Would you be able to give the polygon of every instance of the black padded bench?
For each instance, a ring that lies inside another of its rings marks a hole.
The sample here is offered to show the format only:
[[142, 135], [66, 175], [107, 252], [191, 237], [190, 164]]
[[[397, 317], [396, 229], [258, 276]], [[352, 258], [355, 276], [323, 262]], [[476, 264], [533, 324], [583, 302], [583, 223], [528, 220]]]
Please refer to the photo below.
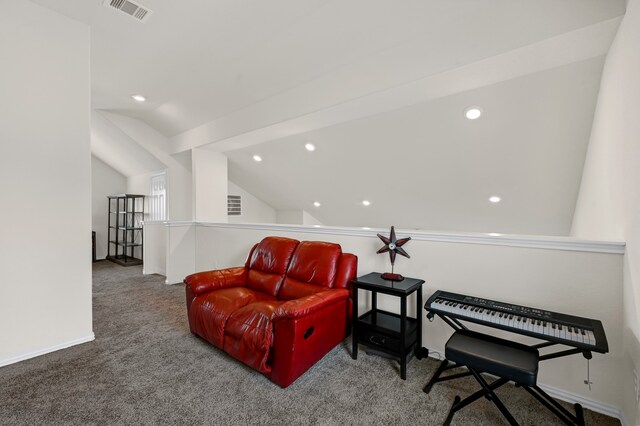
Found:
[[[435, 383], [472, 375], [481, 386], [480, 390], [462, 400], [457, 395], [443, 425], [449, 425], [455, 413], [483, 396], [492, 401], [512, 426], [519, 424], [495, 393], [495, 389], [511, 381], [526, 390], [547, 408], [567, 424], [572, 425], [584, 425], [582, 408], [576, 403], [576, 416], [570, 413], [556, 401], [537, 386], [538, 365], [540, 358], [538, 349], [533, 347], [464, 329], [455, 332], [447, 342], [445, 348], [445, 359], [424, 389], [427, 394]], [[440, 377], [444, 371], [460, 367], [466, 367], [469, 371], [462, 373], [454, 374]], [[489, 383], [479, 373], [485, 373], [499, 377], [494, 382]], [[455, 363], [449, 366], [449, 362]]]

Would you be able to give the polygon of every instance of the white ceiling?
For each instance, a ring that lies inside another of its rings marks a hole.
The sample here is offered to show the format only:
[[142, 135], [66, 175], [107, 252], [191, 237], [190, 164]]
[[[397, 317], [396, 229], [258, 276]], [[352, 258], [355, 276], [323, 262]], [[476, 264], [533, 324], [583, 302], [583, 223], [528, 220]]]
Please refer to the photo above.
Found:
[[[141, 119], [167, 137], [172, 154], [200, 145], [227, 152], [231, 180], [278, 209], [306, 209], [326, 224], [456, 230], [463, 231], [566, 234], [569, 229], [591, 125], [603, 59], [625, 8], [623, 0], [267, 0], [139, 0], [154, 12], [145, 24], [102, 5], [102, 0], [32, 0], [91, 26], [93, 107]], [[463, 120], [462, 111], [470, 104], [480, 104], [487, 114], [475, 122]], [[312, 155], [301, 148], [306, 140], [314, 141], [319, 149]], [[499, 205], [491, 205], [485, 200], [495, 192], [505, 198]], [[139, 105], [129, 97], [136, 92], [146, 95], [149, 101]], [[256, 151], [266, 159], [259, 166], [249, 160]], [[117, 151], [102, 144], [102, 149], [117, 163]], [[364, 211], [358, 203], [367, 196], [374, 204]], [[120, 164], [130, 174], [135, 174], [135, 164]], [[319, 210], [309, 206], [317, 198], [324, 204]]]
[[[340, 125], [255, 146], [228, 152], [230, 180], [252, 193], [258, 194], [277, 208], [295, 208], [308, 210], [325, 225], [386, 227], [392, 224], [402, 228], [436, 230], [561, 235], [567, 235], [570, 227], [593, 117], [603, 60], [602, 56], [596, 58]], [[480, 105], [484, 112], [482, 117], [474, 121], [467, 120], [463, 114], [467, 106]], [[503, 198], [496, 206], [487, 200], [493, 194]], [[304, 144], [311, 141], [317, 148], [314, 152], [305, 151]], [[264, 160], [259, 164], [252, 160], [252, 154], [259, 154]], [[372, 202], [370, 207], [361, 206], [364, 198]], [[322, 204], [320, 208], [312, 207], [315, 200]]]
[[[139, 117], [168, 136], [177, 134], [313, 80], [332, 79], [331, 92], [349, 91], [354, 96], [390, 87], [450, 69], [620, 15], [625, 11], [623, 0], [456, 0], [265, 0], [139, 0], [154, 12], [146, 23], [141, 23], [119, 12], [102, 5], [102, 0], [33, 0], [38, 3], [91, 25], [93, 106]], [[142, 92], [149, 100], [145, 105], [135, 104], [129, 95]], [[352, 79], [354, 71], [360, 76]]]

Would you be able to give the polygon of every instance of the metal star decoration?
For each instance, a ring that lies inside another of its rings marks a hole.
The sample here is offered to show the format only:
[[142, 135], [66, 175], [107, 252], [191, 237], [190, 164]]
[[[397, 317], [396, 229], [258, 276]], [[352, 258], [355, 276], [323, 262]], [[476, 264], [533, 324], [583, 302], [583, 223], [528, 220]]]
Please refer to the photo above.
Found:
[[404, 279], [400, 274], [393, 273], [394, 265], [397, 253], [405, 257], [410, 258], [410, 255], [401, 247], [411, 239], [411, 237], [403, 238], [398, 240], [396, 237], [394, 226], [391, 226], [390, 234], [389, 238], [377, 233], [377, 235], [385, 245], [377, 251], [378, 254], [387, 252], [389, 253], [392, 269], [392, 273], [383, 273], [381, 278], [394, 281], [400, 281]]

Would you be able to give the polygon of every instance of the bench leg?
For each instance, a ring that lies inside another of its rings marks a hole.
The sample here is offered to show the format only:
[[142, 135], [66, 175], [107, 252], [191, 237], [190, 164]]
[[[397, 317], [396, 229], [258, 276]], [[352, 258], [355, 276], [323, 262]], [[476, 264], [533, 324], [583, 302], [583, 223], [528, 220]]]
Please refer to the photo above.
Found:
[[453, 380], [458, 378], [470, 376], [472, 373], [468, 371], [466, 372], [448, 375], [444, 377], [440, 377], [443, 372], [452, 369], [464, 367], [459, 365], [455, 364], [448, 365], [449, 361], [445, 359], [434, 373], [429, 381], [422, 390], [428, 394], [435, 383], [446, 381]]
[[518, 426], [518, 423], [494, 392], [493, 390], [502, 385], [508, 383], [509, 380], [503, 378], [497, 380], [490, 385], [481, 377], [479, 373], [472, 369], [470, 370], [476, 379], [480, 384], [485, 392], [485, 393], [489, 395], [491, 400], [501, 412], [505, 418], [506, 418], [510, 425], [514, 426]]
[[443, 424], [443, 426], [449, 426], [452, 420], [453, 416], [457, 410], [456, 407], [460, 402], [461, 401], [459, 396], [457, 395], [456, 395], [452, 406], [449, 411], [448, 415]]
[[536, 385], [531, 388], [527, 386], [522, 386], [525, 390], [533, 396], [550, 411], [554, 414], [566, 424], [571, 426], [575, 425], [584, 426], [584, 419], [582, 406], [579, 404], [574, 404], [574, 408], [576, 412], [575, 416], [567, 410], [554, 399]]
[[508, 382], [508, 380], [503, 378], [497, 380], [489, 384], [477, 373], [471, 369], [469, 374], [473, 374], [483, 388], [479, 390], [462, 400], [456, 395], [454, 402], [449, 412], [444, 424], [448, 425], [451, 421], [455, 413], [469, 405], [484, 396], [494, 402], [494, 403], [507, 419], [511, 425], [518, 425], [518, 424], [493, 391]]
[[437, 370], [434, 373], [429, 381], [425, 386], [422, 391], [428, 394], [430, 391], [433, 385], [437, 382], [440, 375], [447, 369], [448, 361], [447, 359], [444, 359], [441, 363]]

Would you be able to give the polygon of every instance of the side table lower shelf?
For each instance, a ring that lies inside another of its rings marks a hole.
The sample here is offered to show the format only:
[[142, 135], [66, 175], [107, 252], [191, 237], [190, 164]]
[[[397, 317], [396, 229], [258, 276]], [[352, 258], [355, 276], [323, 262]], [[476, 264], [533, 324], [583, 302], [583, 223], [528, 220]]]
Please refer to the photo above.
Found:
[[[358, 318], [357, 331], [357, 341], [361, 344], [400, 358], [402, 355], [400, 351], [401, 345], [401, 316], [396, 314], [380, 310], [366, 312]], [[410, 353], [411, 349], [417, 342], [417, 320], [413, 318], [407, 318], [407, 328], [405, 332], [405, 354]]]

